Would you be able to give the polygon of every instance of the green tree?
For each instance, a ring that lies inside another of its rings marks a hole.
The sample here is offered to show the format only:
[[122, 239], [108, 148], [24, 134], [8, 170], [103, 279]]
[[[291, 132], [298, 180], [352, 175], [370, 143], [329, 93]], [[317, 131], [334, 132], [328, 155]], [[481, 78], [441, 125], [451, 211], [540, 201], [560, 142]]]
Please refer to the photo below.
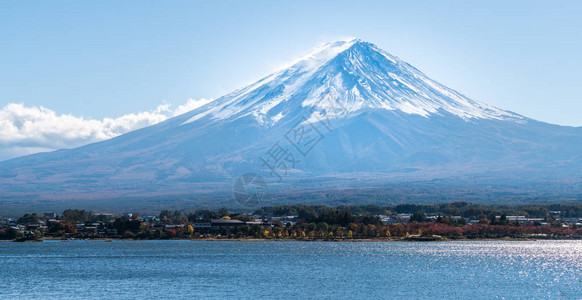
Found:
[[419, 211], [413, 213], [409, 221], [412, 222], [424, 223], [425, 222], [428, 220], [427, 216], [423, 213]]
[[67, 219], [72, 222], [77, 222], [84, 223], [89, 222], [91, 218], [93, 215], [90, 213], [85, 211], [85, 210], [72, 209], [68, 209], [63, 212], [63, 217]]
[[217, 214], [221, 217], [228, 216], [229, 214], [228, 208], [224, 207], [222, 207], [218, 209]]

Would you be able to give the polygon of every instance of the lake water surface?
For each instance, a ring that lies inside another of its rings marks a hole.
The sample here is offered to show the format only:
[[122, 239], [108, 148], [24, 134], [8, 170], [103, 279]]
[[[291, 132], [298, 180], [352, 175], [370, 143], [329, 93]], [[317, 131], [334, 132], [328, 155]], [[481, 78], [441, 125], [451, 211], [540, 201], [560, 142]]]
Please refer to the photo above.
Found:
[[519, 241], [418, 243], [414, 242], [222, 242], [200, 241], [120, 241], [108, 242], [70, 241], [46, 241], [41, 243], [0, 243], [0, 299], [36, 298], [41, 299], [113, 299], [180, 298], [302, 299], [311, 298], [338, 299], [370, 299], [391, 298], [414, 299], [439, 298], [502, 298], [511, 299], [546, 298], [582, 299], [582, 241]]

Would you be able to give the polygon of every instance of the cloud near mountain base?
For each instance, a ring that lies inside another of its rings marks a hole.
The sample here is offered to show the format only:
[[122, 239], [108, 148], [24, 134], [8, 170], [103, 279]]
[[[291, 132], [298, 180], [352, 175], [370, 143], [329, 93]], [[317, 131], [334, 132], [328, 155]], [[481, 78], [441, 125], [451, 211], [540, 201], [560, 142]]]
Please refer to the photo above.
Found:
[[172, 110], [171, 104], [162, 104], [153, 110], [128, 114], [115, 118], [105, 118], [101, 120], [87, 119], [67, 114], [59, 114], [52, 110], [41, 106], [27, 106], [21, 103], [9, 103], [0, 110], [0, 161], [16, 157], [40, 152], [44, 152], [77, 147], [87, 144], [102, 141], [135, 130], [161, 122], [199, 107], [213, 100], [203, 98], [198, 100], [192, 99]]

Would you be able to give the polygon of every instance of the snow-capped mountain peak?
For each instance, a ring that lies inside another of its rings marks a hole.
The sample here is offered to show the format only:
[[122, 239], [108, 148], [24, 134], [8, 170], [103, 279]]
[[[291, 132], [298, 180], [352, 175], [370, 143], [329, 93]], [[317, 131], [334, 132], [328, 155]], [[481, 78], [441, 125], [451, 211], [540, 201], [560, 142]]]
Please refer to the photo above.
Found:
[[252, 115], [262, 125], [270, 126], [287, 117], [295, 117], [298, 110], [311, 107], [325, 97], [332, 97], [339, 105], [350, 108], [351, 112], [372, 109], [391, 110], [428, 117], [448, 113], [464, 119], [494, 119], [521, 122], [525, 119], [518, 115], [468, 98], [459, 93], [440, 84], [405, 62], [372, 44], [358, 39], [353, 39], [320, 45], [287, 68], [272, 74], [248, 86], [230, 93], [199, 109], [185, 124], [209, 115], [215, 121]]

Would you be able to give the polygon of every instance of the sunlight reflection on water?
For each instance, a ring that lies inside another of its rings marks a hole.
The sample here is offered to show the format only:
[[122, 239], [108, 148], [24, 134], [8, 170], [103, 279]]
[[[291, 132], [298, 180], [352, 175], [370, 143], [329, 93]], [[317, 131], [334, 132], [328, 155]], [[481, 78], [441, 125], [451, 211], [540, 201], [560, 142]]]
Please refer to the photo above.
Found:
[[582, 241], [497, 241], [418, 243], [376, 242], [333, 243], [319, 242], [194, 242], [190, 241], [92, 242], [81, 241], [67, 242], [52, 241], [40, 243], [0, 243], [1, 269], [0, 298], [137, 298], [146, 297], [179, 298], [190, 297], [219, 298], [229, 297], [240, 298], [412, 298], [443, 297], [466, 298], [580, 298], [582, 294]]

